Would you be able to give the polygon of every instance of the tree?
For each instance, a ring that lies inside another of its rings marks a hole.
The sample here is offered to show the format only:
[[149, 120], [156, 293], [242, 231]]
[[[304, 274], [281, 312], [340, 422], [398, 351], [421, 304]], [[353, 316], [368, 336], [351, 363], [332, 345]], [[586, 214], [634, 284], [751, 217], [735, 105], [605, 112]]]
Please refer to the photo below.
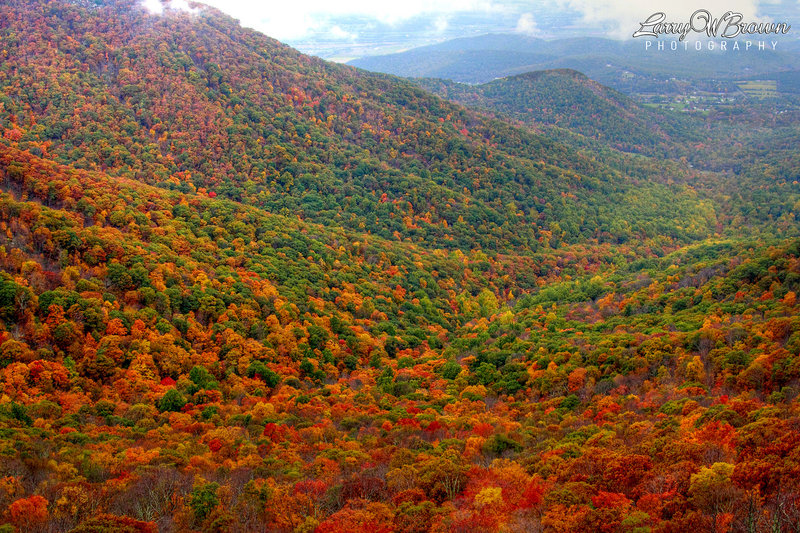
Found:
[[419, 482], [430, 499], [436, 502], [441, 502], [447, 500], [453, 500], [463, 489], [467, 480], [466, 474], [468, 467], [463, 458], [452, 451], [448, 451], [441, 456], [429, 458], [418, 466]]
[[219, 498], [216, 493], [219, 488], [219, 483], [202, 483], [195, 486], [189, 496], [188, 503], [193, 512], [195, 523], [199, 524], [203, 522], [219, 504]]
[[715, 463], [710, 467], [702, 467], [698, 473], [692, 474], [690, 479], [689, 494], [694, 504], [700, 509], [711, 516], [713, 530], [717, 532], [721, 515], [733, 512], [735, 503], [739, 498], [741, 491], [732, 483], [731, 476], [734, 470], [734, 464], [721, 463]]
[[168, 390], [158, 402], [158, 407], [161, 412], [171, 412], [180, 411], [187, 403], [183, 395], [176, 389], [173, 388]]
[[12, 524], [22, 531], [34, 531], [45, 525], [48, 519], [48, 501], [40, 495], [34, 495], [27, 498], [20, 499], [13, 502], [8, 509], [8, 515]]

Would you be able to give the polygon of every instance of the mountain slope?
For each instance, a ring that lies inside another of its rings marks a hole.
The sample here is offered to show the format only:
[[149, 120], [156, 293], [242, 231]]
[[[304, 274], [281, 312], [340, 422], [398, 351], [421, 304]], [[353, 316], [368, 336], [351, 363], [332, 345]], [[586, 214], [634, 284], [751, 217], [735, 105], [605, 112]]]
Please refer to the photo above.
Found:
[[[366, 229], [387, 238], [408, 239], [437, 247], [468, 249], [474, 246], [537, 250], [543, 242], [579, 242], [588, 239], [646, 239], [661, 235], [686, 241], [707, 234], [710, 210], [685, 189], [675, 196], [652, 175], [644, 182], [541, 136], [485, 117], [427, 94], [406, 82], [308, 58], [205, 7], [194, 14], [171, 10], [160, 16], [148, 15], [134, 0], [120, 0], [89, 8], [73, 4], [16, 1], [3, 3], [1, 31], [6, 52], [0, 75], [4, 91], [0, 124], [15, 137], [62, 162], [186, 191], [202, 190], [277, 212], [353, 229]], [[670, 230], [676, 208], [690, 221]], [[642, 202], [650, 207], [646, 218], [640, 211]]]
[[[299, 527], [341, 533], [372, 527], [404, 531], [448, 531], [472, 527], [595, 531], [609, 524], [655, 525], [664, 531], [713, 526], [716, 509], [691, 499], [704, 487], [690, 476], [721, 476], [730, 507], [724, 520], [742, 524], [761, 518], [788, 529], [799, 507], [783, 499], [795, 493], [800, 334], [796, 293], [800, 290], [799, 242], [712, 241], [649, 257], [624, 245], [575, 248], [527, 262], [521, 257], [490, 260], [484, 254], [438, 253], [302, 222], [226, 200], [172, 191], [44, 160], [5, 141], [0, 161], [0, 269], [0, 379], [1, 521], [24, 531], [290, 531]], [[745, 506], [752, 490], [764, 499]], [[91, 510], [74, 505], [75, 501], [95, 501]], [[665, 500], [668, 512], [652, 502]]]
[[[693, 188], [718, 174], [686, 172], [678, 176], [648, 157], [575, 150], [424, 93], [408, 82], [309, 59], [206, 8], [191, 13], [167, 9], [162, 17], [148, 16], [134, 1], [0, 3], [0, 494], [0, 532], [41, 533], [303, 532], [634, 531], [792, 530], [800, 513], [800, 420], [796, 402], [800, 388], [800, 249], [796, 237], [796, 136], [789, 126], [739, 150], [747, 197], [735, 186], [721, 199]], [[724, 229], [734, 238], [694, 239]]]
[[637, 104], [629, 97], [601, 85], [573, 69], [532, 72], [497, 80], [481, 85], [469, 85], [427, 78], [414, 80], [421, 86], [440, 96], [470, 107], [498, 112], [533, 126], [558, 126], [624, 151], [649, 153], [673, 151], [689, 128], [677, 117], [654, 112]]

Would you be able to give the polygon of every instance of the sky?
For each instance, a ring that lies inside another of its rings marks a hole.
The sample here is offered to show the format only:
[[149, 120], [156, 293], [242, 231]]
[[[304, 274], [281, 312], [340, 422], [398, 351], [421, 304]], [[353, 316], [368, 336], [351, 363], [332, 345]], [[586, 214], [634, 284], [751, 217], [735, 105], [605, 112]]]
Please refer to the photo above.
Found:
[[[366, 0], [201, 0], [240, 20], [243, 24], [289, 44], [304, 52], [335, 60], [345, 60], [364, 55], [394, 52], [459, 37], [492, 33], [518, 33], [545, 38], [584, 36], [605, 36], [615, 38], [629, 38], [640, 22], [656, 11], [666, 12], [668, 21], [683, 22], [697, 9], [703, 8], [718, 16], [727, 11], [741, 12], [747, 21], [765, 21], [788, 22], [800, 30], [800, 0], [656, 0], [652, 2], [621, 0], [400, 0], [392, 1]], [[188, 10], [187, 0], [171, 0], [172, 8]], [[158, 0], [142, 0], [152, 11], [160, 9]]]

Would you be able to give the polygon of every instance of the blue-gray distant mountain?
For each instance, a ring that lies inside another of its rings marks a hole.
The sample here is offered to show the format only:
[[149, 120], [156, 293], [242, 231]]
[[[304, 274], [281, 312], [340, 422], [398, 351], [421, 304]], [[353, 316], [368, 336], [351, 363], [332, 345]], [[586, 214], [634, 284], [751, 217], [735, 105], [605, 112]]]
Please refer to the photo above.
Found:
[[599, 38], [574, 38], [549, 41], [517, 34], [489, 34], [484, 36], [456, 39], [433, 45], [416, 48], [400, 53], [356, 59], [348, 63], [364, 69], [408, 77], [433, 77], [468, 83], [485, 83], [497, 78], [516, 75], [531, 71], [567, 68], [577, 70], [604, 84], [626, 92], [634, 87], [639, 91], [664, 87], [655, 84], [673, 78], [712, 79], [737, 79], [795, 69], [800, 62], [800, 54], [796, 40], [782, 39], [775, 51], [760, 51], [718, 52], [684, 50], [682, 42], [678, 51], [658, 51], [653, 44], [647, 51], [644, 40], [621, 41]]

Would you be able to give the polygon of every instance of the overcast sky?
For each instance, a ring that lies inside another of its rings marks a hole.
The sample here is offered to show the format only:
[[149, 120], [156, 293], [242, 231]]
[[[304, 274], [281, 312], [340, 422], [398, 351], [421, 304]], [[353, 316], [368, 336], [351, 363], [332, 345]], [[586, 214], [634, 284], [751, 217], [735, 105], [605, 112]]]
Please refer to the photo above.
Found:
[[[638, 2], [630, 0], [397, 0], [393, 1], [367, 0], [201, 0], [240, 20], [242, 24], [293, 45], [304, 51], [330, 57], [337, 50], [360, 50], [361, 56], [375, 51], [385, 52], [387, 48], [402, 49], [465, 35], [474, 35], [492, 32], [518, 32], [546, 38], [581, 35], [604, 35], [616, 38], [629, 38], [639, 22], [655, 11], [664, 11], [669, 21], [685, 21], [695, 9], [704, 8], [718, 16], [729, 10], [742, 13], [746, 20], [776, 20], [789, 22], [800, 30], [800, 0], [656, 0], [652, 2]], [[152, 9], [162, 0], [142, 0]], [[174, 6], [186, 7], [186, 0], [172, 0]]]

